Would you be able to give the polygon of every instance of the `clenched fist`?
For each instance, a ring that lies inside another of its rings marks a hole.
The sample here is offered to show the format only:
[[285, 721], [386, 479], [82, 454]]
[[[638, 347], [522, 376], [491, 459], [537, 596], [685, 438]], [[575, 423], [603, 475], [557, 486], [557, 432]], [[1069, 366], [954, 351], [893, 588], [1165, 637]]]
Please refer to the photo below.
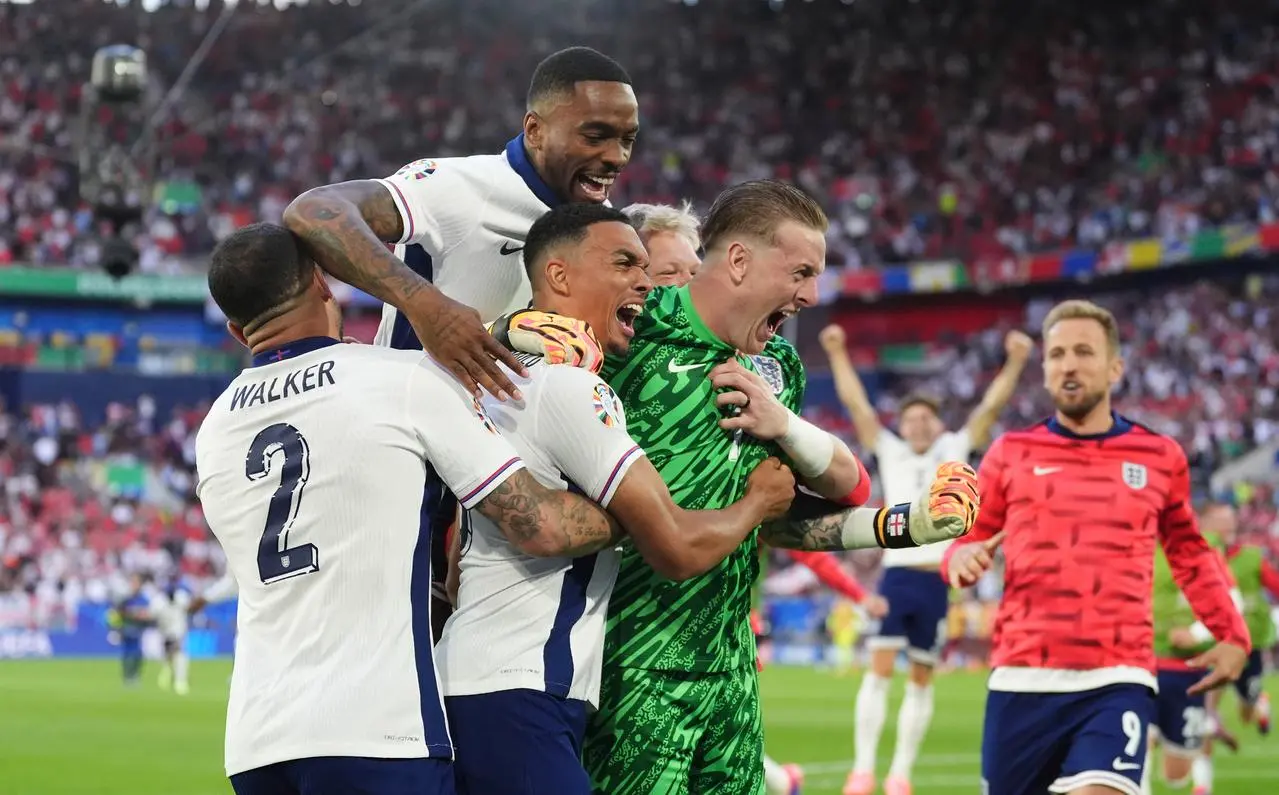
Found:
[[600, 345], [588, 323], [562, 315], [528, 309], [523, 309], [498, 318], [491, 326], [491, 332], [498, 341], [513, 350], [543, 356], [548, 364], [570, 364], [598, 373], [603, 364], [604, 356]]
[[962, 537], [971, 529], [977, 518], [980, 505], [980, 498], [977, 487], [977, 475], [971, 467], [962, 462], [952, 461], [940, 464], [928, 492], [921, 495], [910, 515], [910, 536], [917, 546]]

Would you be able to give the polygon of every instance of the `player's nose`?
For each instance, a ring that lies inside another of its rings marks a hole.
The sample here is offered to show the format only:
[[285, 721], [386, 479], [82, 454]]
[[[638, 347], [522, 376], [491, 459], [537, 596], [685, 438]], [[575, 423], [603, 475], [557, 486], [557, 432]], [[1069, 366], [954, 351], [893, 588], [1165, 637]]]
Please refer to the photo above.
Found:
[[816, 278], [811, 278], [804, 281], [796, 295], [796, 303], [801, 307], [810, 307], [816, 305], [818, 301], [818, 287]]
[[601, 162], [612, 171], [620, 171], [628, 164], [630, 157], [630, 149], [619, 139], [612, 139], [605, 147], [601, 155]]

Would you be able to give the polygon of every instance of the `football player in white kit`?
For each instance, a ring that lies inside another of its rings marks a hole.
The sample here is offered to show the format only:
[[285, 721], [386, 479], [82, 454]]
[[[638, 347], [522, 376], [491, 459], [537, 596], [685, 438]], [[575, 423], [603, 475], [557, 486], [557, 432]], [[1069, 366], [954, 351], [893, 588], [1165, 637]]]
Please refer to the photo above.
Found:
[[[937, 573], [947, 542], [925, 547], [885, 551], [880, 593], [890, 604], [876, 637], [868, 639], [872, 664], [863, 679], [857, 698], [854, 764], [843, 789], [844, 795], [870, 795], [875, 789], [875, 757], [886, 714], [888, 692], [899, 652], [905, 649], [911, 664], [905, 695], [898, 714], [895, 752], [884, 786], [884, 795], [911, 795], [910, 774], [933, 714], [932, 678], [942, 645], [949, 602], [947, 588]], [[874, 451], [885, 504], [895, 504], [918, 492], [943, 460], [966, 461], [973, 450], [985, 447], [996, 419], [1012, 395], [1033, 347], [1030, 337], [1019, 331], [1010, 332], [1005, 339], [1006, 362], [961, 430], [946, 431], [937, 404], [924, 397], [910, 397], [899, 406], [898, 434], [883, 427], [848, 357], [843, 328], [833, 324], [822, 331], [819, 337], [829, 359], [839, 398], [850, 415], [862, 448]]]
[[532, 293], [519, 255], [529, 226], [549, 208], [568, 202], [606, 203], [614, 182], [629, 161], [639, 127], [638, 106], [626, 71], [612, 59], [586, 47], [574, 47], [552, 54], [539, 65], [531, 79], [522, 131], [498, 154], [416, 160], [385, 179], [351, 181], [313, 189], [294, 200], [285, 211], [283, 222], [303, 240], [306, 249], [326, 272], [386, 302], [376, 342], [393, 348], [424, 348], [466, 385], [500, 397], [516, 388], [495, 359], [524, 376], [523, 365], [483, 328], [503, 313], [526, 306]]
[[[460, 582], [456, 610], [447, 623], [437, 651], [449, 720], [457, 743], [456, 770], [460, 795], [541, 795], [591, 795], [591, 783], [580, 761], [588, 710], [598, 707], [606, 612], [619, 563], [613, 549], [578, 558], [531, 558], [513, 547], [487, 518], [478, 514], [461, 537]], [[516, 379], [525, 399], [517, 404], [485, 399], [486, 410], [544, 485], [579, 490], [609, 509], [639, 551], [657, 570], [674, 579], [687, 579], [709, 570], [734, 551], [762, 520], [784, 516], [794, 495], [795, 479], [777, 459], [764, 460], [751, 475], [744, 498], [722, 511], [686, 511], [676, 506], [658, 472], [627, 433], [621, 401], [592, 369], [525, 356], [531, 375]], [[609, 207], [581, 203], [554, 208], [533, 225], [526, 239], [525, 258], [533, 287], [533, 308], [585, 321], [608, 354], [624, 355], [650, 285], [646, 250], [625, 215]]]
[[164, 690], [172, 689], [178, 695], [187, 695], [189, 691], [188, 673], [189, 669], [189, 660], [186, 650], [189, 610], [193, 601], [191, 593], [180, 581], [179, 577], [173, 577], [163, 589], [157, 589], [151, 596], [151, 610], [156, 622], [156, 627], [162, 637], [164, 657], [158, 679], [159, 687]]
[[340, 312], [320, 271], [303, 256], [294, 235], [273, 224], [254, 224], [232, 234], [215, 249], [209, 271], [210, 294], [228, 318], [229, 332], [253, 351], [253, 361], [215, 401], [196, 438], [198, 494], [239, 587], [237, 651], [228, 706], [225, 766], [237, 795], [429, 795], [453, 793], [452, 746], [435, 670], [429, 617], [430, 520], [444, 487], [494, 522], [515, 546], [530, 555], [585, 554], [617, 544], [617, 528], [594, 502], [538, 484], [513, 448], [500, 436], [476, 399], [426, 354], [342, 343]]

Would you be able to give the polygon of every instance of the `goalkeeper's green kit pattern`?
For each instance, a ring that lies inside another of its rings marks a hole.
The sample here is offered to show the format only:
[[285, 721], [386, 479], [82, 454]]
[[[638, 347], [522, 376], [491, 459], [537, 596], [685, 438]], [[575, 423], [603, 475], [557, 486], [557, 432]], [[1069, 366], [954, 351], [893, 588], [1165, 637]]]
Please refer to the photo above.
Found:
[[[754, 795], [762, 790], [762, 735], [755, 664], [755, 643], [749, 620], [752, 586], [759, 572], [757, 533], [753, 532], [729, 557], [705, 574], [677, 584], [656, 574], [632, 548], [624, 551], [609, 607], [600, 709], [589, 725], [584, 755], [596, 792], [611, 795], [671, 795], [714, 791], [720, 795]], [[602, 374], [624, 403], [629, 431], [667, 484], [676, 503], [686, 509], [721, 509], [741, 498], [752, 468], [776, 451], [758, 440], [721, 430], [709, 370], [736, 355], [736, 349], [713, 336], [695, 312], [686, 287], [658, 289], [649, 297], [626, 360], [607, 360]], [[761, 355], [737, 359], [765, 378], [783, 404], [798, 413], [802, 404], [806, 376], [795, 349], [781, 337], [773, 337]]]

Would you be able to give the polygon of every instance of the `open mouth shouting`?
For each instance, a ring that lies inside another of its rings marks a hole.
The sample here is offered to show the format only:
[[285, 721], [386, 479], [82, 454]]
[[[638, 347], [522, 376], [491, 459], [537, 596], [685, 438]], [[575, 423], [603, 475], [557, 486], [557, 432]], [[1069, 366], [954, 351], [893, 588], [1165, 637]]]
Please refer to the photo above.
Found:
[[579, 173], [574, 180], [574, 186], [582, 201], [601, 203], [605, 202], [608, 198], [616, 178], [616, 174], [610, 174], [606, 175]]
[[643, 312], [643, 303], [627, 303], [620, 307], [616, 311], [616, 317], [620, 326], [628, 339], [633, 338], [635, 334], [634, 324], [636, 320]]

